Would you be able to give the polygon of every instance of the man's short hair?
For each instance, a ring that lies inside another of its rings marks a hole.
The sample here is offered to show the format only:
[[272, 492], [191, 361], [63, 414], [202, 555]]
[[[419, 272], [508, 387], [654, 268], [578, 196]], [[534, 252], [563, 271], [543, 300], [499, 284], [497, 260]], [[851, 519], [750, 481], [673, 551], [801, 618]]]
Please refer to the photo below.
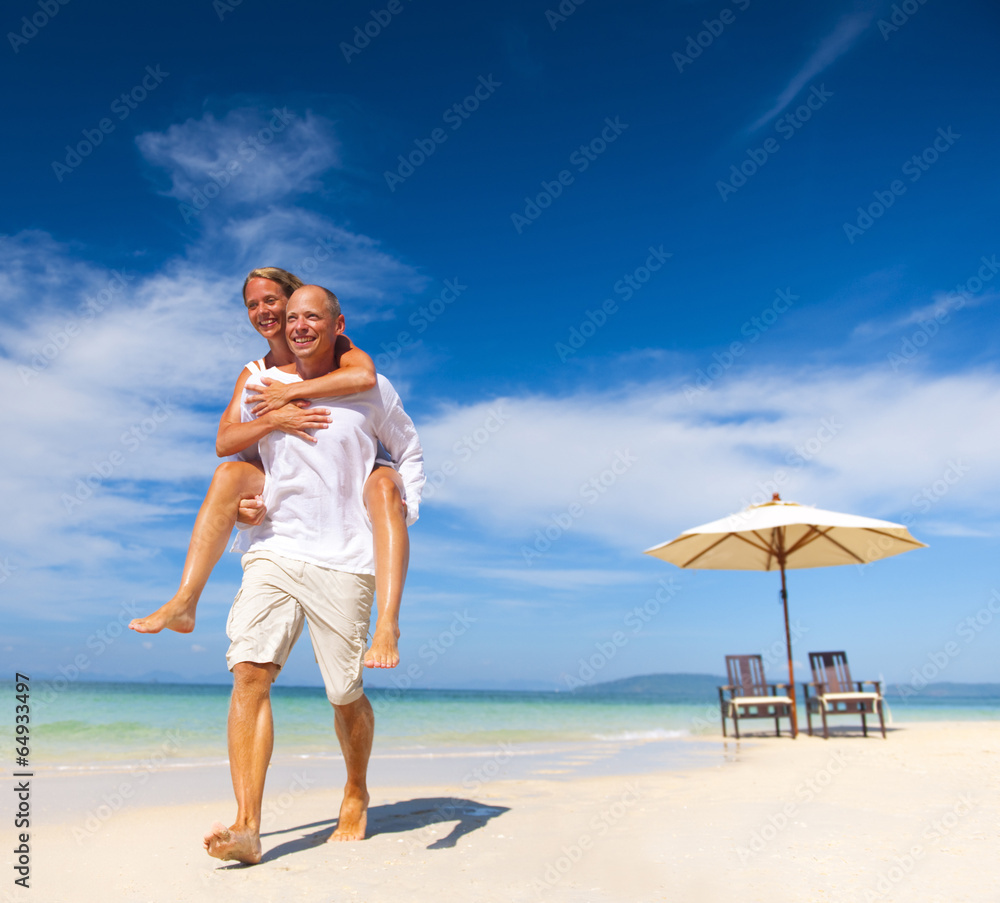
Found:
[[320, 286], [323, 290], [326, 296], [328, 310], [333, 320], [337, 320], [341, 315], [341, 309], [338, 297], [330, 290]]
[[245, 279], [243, 287], [243, 296], [245, 301], [246, 287], [251, 279], [262, 278], [273, 281], [279, 285], [287, 298], [296, 290], [304, 285], [298, 277], [284, 269], [276, 267], [263, 267], [252, 270]]

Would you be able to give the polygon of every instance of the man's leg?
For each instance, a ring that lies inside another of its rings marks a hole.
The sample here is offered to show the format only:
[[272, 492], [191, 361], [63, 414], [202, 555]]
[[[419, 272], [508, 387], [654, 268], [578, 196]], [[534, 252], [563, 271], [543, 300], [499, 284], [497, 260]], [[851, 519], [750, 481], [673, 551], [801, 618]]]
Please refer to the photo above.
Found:
[[347, 779], [337, 827], [327, 842], [361, 840], [365, 838], [369, 797], [367, 786], [367, 771], [374, 731], [374, 713], [366, 696], [362, 695], [359, 699], [345, 705], [334, 705], [336, 731], [346, 765]]
[[165, 628], [186, 634], [194, 630], [197, 604], [214, 567], [224, 553], [237, 518], [240, 500], [258, 495], [263, 491], [264, 475], [260, 468], [248, 462], [227, 462], [218, 466], [195, 522], [179, 588], [173, 597], [156, 611], [146, 617], [134, 619], [129, 624], [130, 629], [142, 633], [157, 633]]
[[398, 664], [399, 613], [409, 558], [409, 541], [406, 523], [406, 513], [401, 477], [392, 467], [378, 466], [370, 475], [364, 487], [364, 501], [372, 524], [373, 532], [378, 616], [371, 646], [364, 658], [365, 667], [392, 668]]
[[266, 774], [273, 747], [273, 724], [270, 700], [270, 688], [279, 667], [273, 663], [240, 662], [233, 667], [234, 685], [228, 720], [228, 746], [232, 781], [238, 809], [235, 823], [230, 828], [217, 821], [204, 838], [204, 846], [209, 855], [219, 859], [256, 863], [261, 859], [261, 846], [259, 837], [262, 800]]

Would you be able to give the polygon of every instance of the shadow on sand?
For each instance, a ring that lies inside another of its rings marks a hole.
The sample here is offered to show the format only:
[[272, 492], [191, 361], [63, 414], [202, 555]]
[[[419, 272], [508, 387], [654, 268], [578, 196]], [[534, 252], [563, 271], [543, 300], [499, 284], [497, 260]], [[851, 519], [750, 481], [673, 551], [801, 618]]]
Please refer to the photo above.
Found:
[[[484, 826], [493, 818], [509, 811], [508, 807], [486, 805], [472, 800], [453, 797], [431, 797], [414, 799], [386, 805], [373, 806], [368, 811], [367, 837], [383, 834], [405, 834], [438, 824], [456, 822], [450, 833], [427, 844], [426, 849], [454, 848], [460, 838]], [[267, 862], [323, 844], [336, 826], [337, 818], [262, 834], [262, 839], [301, 832], [307, 833], [284, 842], [264, 853], [261, 863]], [[247, 866], [237, 862], [227, 868], [242, 868]], [[415, 841], [422, 844], [426, 838], [416, 837]]]

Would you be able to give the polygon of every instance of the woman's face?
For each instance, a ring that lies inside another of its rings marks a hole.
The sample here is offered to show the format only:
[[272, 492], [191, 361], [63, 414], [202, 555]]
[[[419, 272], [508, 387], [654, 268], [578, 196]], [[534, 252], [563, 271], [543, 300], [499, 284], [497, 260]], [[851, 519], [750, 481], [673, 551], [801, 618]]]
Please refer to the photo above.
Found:
[[287, 299], [281, 286], [272, 280], [256, 276], [247, 283], [244, 298], [250, 323], [263, 338], [268, 339], [284, 335], [284, 316]]

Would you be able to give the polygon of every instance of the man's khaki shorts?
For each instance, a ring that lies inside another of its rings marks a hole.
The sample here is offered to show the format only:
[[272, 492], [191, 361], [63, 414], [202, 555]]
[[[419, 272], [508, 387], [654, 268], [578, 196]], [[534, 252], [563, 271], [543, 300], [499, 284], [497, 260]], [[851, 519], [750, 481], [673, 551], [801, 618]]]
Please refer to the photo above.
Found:
[[329, 700], [334, 705], [345, 705], [362, 696], [363, 661], [374, 593], [374, 577], [335, 570], [265, 552], [256, 552], [243, 555], [243, 580], [228, 618], [226, 632], [231, 641], [227, 656], [229, 671], [240, 662], [273, 663], [283, 667], [306, 622]]

